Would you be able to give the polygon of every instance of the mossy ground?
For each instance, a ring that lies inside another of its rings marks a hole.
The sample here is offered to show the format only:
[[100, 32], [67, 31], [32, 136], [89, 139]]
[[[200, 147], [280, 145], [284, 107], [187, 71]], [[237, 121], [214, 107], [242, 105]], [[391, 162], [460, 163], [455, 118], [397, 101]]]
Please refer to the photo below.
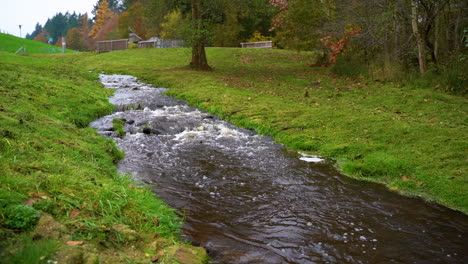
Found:
[[134, 75], [149, 83], [170, 88], [169, 94], [187, 100], [193, 105], [220, 116], [240, 126], [255, 130], [262, 134], [273, 136], [276, 141], [292, 148], [317, 154], [336, 160], [338, 165], [344, 172], [352, 177], [385, 184], [390, 188], [406, 195], [417, 196], [468, 213], [467, 143], [466, 136], [467, 98], [440, 92], [433, 87], [409, 85], [398, 83], [350, 80], [331, 74], [329, 69], [307, 66], [315, 61], [316, 54], [307, 52], [297, 53], [292, 51], [224, 48], [207, 48], [208, 60], [214, 70], [210, 72], [191, 71], [186, 65], [190, 60], [190, 49], [176, 49], [139, 49], [100, 54], [88, 53], [84, 54], [54, 55], [56, 59], [77, 63], [86, 69]]
[[[125, 155], [118, 150], [112, 140], [101, 137], [87, 125], [93, 120], [112, 112], [115, 108], [107, 101], [112, 91], [102, 87], [95, 74], [60, 61], [0, 52], [0, 262], [13, 263], [44, 263], [56, 257], [55, 252], [67, 247], [66, 241], [82, 241], [91, 248], [116, 252], [113, 263], [120, 263], [133, 257], [117, 250], [121, 247], [136, 248], [142, 253], [151, 241], [165, 240], [166, 244], [157, 250], [180, 245], [179, 240], [181, 221], [169, 207], [148, 189], [138, 186], [127, 176], [118, 175], [115, 164]], [[67, 229], [58, 236], [39, 239], [30, 234], [36, 228], [37, 216], [31, 209], [47, 213]], [[138, 241], [127, 241], [115, 232], [114, 224], [122, 224], [142, 236]], [[26, 207], [30, 210], [24, 210], [24, 215], [11, 214], [11, 208]], [[158, 252], [147, 253], [141, 256], [146, 263]], [[159, 224], [153, 223], [157, 215]]]

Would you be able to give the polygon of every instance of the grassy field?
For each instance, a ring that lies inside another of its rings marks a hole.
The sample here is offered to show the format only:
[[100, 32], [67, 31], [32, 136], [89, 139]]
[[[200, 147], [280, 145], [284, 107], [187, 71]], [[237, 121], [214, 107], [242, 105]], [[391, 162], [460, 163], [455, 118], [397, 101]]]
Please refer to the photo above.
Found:
[[[62, 53], [62, 48], [44, 43], [27, 39], [20, 38], [12, 35], [0, 33], [0, 51], [9, 52], [15, 52], [22, 46], [24, 46], [26, 50], [26, 53]], [[67, 49], [66, 53], [73, 52], [75, 51]]]
[[190, 49], [141, 49], [99, 54], [90, 53], [52, 56], [57, 59], [78, 64], [86, 69], [111, 73], [131, 74], [156, 85], [170, 88], [169, 94], [187, 100], [193, 105], [220, 116], [240, 126], [256, 130], [261, 134], [273, 136], [276, 141], [290, 148], [315, 153], [336, 161], [337, 166], [349, 176], [369, 181], [383, 183], [391, 189], [405, 195], [416, 196], [468, 213], [467, 142], [467, 98], [436, 91], [433, 87], [420, 87], [402, 84], [351, 80], [332, 75], [328, 69], [308, 67], [316, 59], [313, 53], [299, 53], [281, 50], [256, 50], [228, 48], [208, 48], [209, 64], [215, 69], [211, 72], [197, 72], [185, 67], [190, 60]]
[[149, 190], [138, 186], [127, 177], [118, 176], [115, 165], [123, 156], [111, 140], [99, 136], [96, 131], [88, 127], [89, 122], [100, 116], [111, 113], [114, 109], [107, 99], [112, 93], [97, 82], [97, 75], [62, 62], [50, 59], [16, 55], [0, 51], [0, 263], [45, 263], [49, 260], [58, 260], [63, 263], [95, 263], [99, 258], [107, 263], [147, 263], [157, 256], [161, 263], [173, 263], [175, 253], [184, 246], [186, 252], [204, 257], [203, 250], [178, 243], [181, 219]]

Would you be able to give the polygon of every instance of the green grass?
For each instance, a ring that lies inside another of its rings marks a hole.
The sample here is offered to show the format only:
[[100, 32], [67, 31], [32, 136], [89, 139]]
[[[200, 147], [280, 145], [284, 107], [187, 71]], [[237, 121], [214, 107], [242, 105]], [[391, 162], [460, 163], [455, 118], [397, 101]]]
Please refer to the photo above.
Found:
[[[69, 230], [67, 235], [69, 240], [80, 240], [108, 247], [118, 246], [110, 238], [110, 228], [114, 223], [124, 224], [146, 236], [157, 234], [161, 237], [176, 242], [180, 233], [181, 220], [164, 202], [156, 197], [149, 189], [137, 186], [129, 177], [118, 175], [115, 164], [123, 157], [123, 153], [118, 150], [112, 140], [99, 136], [95, 130], [88, 127], [89, 122], [114, 110], [107, 98], [113, 91], [104, 88], [97, 80], [97, 75], [71, 65], [50, 59], [16, 55], [0, 51], [0, 237], [0, 258], [20, 258], [10, 263], [40, 263], [35, 252], [44, 247], [50, 248], [51, 244], [47, 241], [37, 240], [22, 243], [16, 233], [27, 233], [37, 221], [37, 211], [43, 211], [49, 213]], [[17, 252], [29, 252], [34, 261], [21, 262], [21, 256], [7, 256], [11, 250]], [[159, 216], [159, 225], [155, 227], [153, 220], [155, 216]], [[64, 244], [64, 241], [53, 240], [55, 244]]]
[[122, 137], [126, 135], [126, 134], [123, 128], [125, 124], [125, 121], [122, 120], [117, 118], [115, 118], [112, 120], [114, 132], [115, 130], [119, 136]]
[[[27, 39], [20, 38], [9, 34], [0, 33], [0, 51], [9, 52], [15, 52], [22, 46], [24, 46], [26, 50], [26, 53], [61, 53], [63, 48], [52, 45], [49, 45], [45, 43], [40, 42]], [[67, 49], [66, 52], [73, 52], [75, 51]]]
[[354, 81], [331, 74], [328, 69], [308, 67], [316, 58], [315, 53], [298, 53], [282, 50], [266, 50], [209, 48], [207, 52], [210, 65], [215, 69], [211, 72], [196, 72], [186, 67], [190, 59], [190, 49], [139, 49], [100, 54], [87, 54], [52, 55], [57, 59], [78, 64], [87, 69], [112, 73], [132, 74], [147, 82], [170, 88], [169, 94], [187, 100], [193, 105], [220, 116], [242, 127], [257, 130], [260, 134], [272, 135], [276, 141], [294, 149], [309, 151], [336, 160], [338, 165], [346, 174], [359, 179], [381, 183], [406, 195], [417, 196], [468, 213], [467, 154], [466, 126], [468, 105], [466, 97], [447, 94], [430, 87], [381, 82]]

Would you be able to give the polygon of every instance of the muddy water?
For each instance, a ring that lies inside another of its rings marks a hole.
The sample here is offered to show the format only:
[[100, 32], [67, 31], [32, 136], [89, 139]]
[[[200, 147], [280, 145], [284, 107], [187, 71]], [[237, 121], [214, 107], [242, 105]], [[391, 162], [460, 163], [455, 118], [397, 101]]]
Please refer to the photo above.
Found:
[[[206, 248], [210, 253], [213, 263], [468, 263], [468, 218], [462, 214], [437, 206], [429, 205], [419, 200], [401, 197], [376, 184], [359, 182], [343, 176], [320, 158], [302, 155], [274, 143], [271, 138], [257, 135], [250, 131], [237, 128], [211, 115], [190, 107], [185, 102], [162, 95], [165, 89], [152, 87], [129, 76], [102, 75], [101, 80], [107, 88], [117, 89], [115, 95], [109, 99], [120, 111], [95, 121], [91, 125], [103, 135], [114, 138], [127, 157], [118, 165], [120, 170], [131, 174], [139, 181], [158, 185], [153, 191], [186, 216], [184, 232], [189, 240]], [[125, 119], [127, 136], [119, 139], [111, 129], [113, 118]]]

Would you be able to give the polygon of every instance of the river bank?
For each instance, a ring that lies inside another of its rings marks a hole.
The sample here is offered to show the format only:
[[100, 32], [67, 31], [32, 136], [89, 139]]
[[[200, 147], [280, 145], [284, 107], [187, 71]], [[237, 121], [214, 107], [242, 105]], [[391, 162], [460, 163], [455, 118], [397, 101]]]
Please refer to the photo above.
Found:
[[99, 136], [88, 124], [96, 118], [113, 112], [114, 108], [107, 99], [113, 92], [104, 88], [96, 81], [97, 74], [63, 63], [45, 58], [37, 58], [0, 52], [0, 239], [0, 263], [123, 263], [129, 260], [133, 263], [147, 263], [151, 261], [165, 263], [190, 259], [201, 263], [206, 261], [206, 251], [180, 242], [180, 228], [182, 221], [171, 209], [148, 189], [136, 185], [129, 177], [118, 175], [115, 164], [124, 157], [111, 140]]
[[215, 114], [242, 127], [255, 130], [261, 134], [273, 136], [277, 142], [294, 149], [306, 151], [336, 160], [336, 164], [343, 172], [352, 177], [385, 184], [389, 189], [410, 196], [416, 196], [468, 213], [466, 163], [466, 98], [437, 91], [436, 87], [420, 87], [401, 84], [370, 81], [355, 81], [338, 77], [330, 73], [328, 69], [308, 67], [315, 59], [314, 53], [298, 53], [281, 50], [253, 50], [210, 48], [207, 55], [214, 72], [196, 72], [185, 67], [190, 57], [190, 49], [131, 50], [102, 54], [85, 53], [54, 57], [61, 60], [77, 63], [86, 69], [134, 75], [149, 83], [170, 88], [169, 94], [189, 101], [192, 105]]

